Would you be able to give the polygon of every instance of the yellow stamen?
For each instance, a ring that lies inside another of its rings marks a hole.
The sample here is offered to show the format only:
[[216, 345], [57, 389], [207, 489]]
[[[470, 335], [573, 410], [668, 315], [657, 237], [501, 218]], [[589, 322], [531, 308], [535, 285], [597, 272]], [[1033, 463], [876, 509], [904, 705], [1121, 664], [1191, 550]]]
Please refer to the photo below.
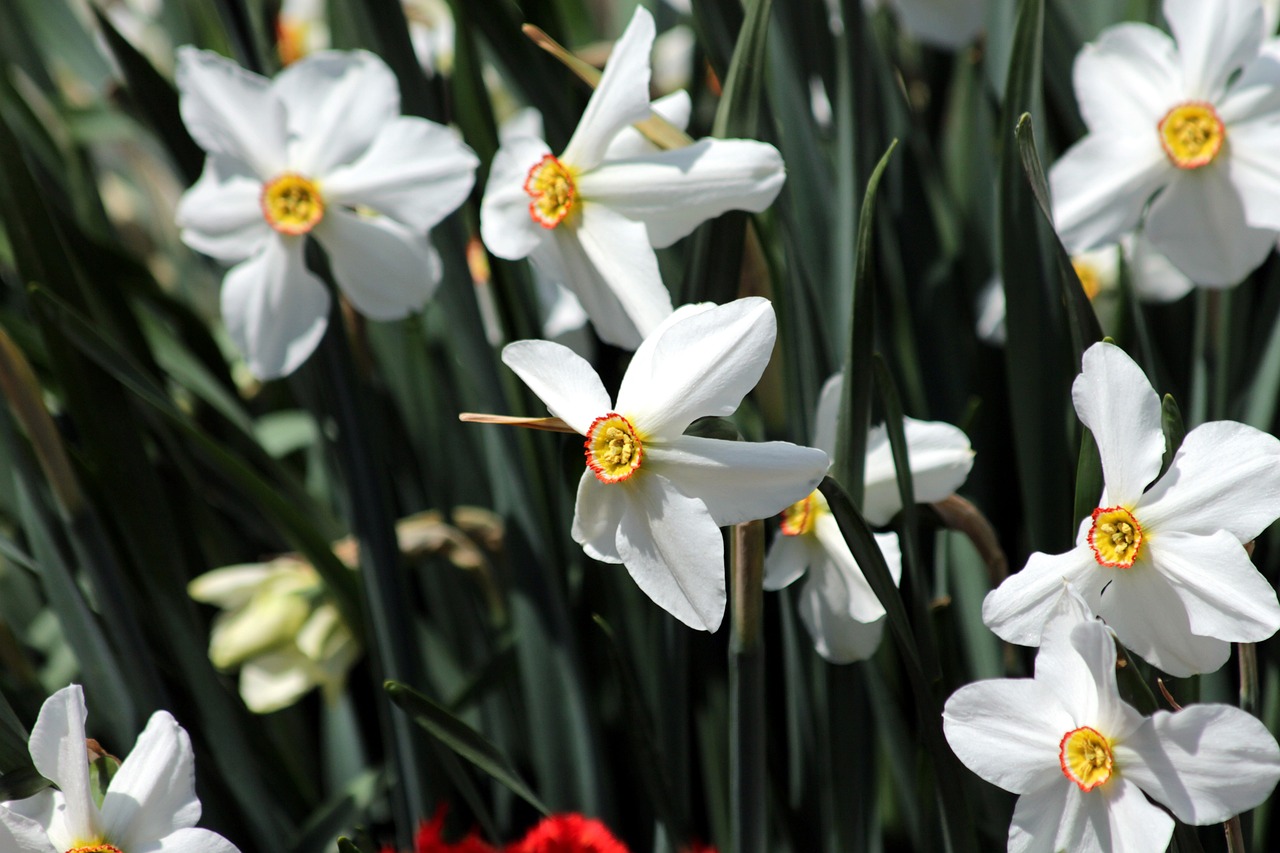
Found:
[[1097, 508], [1092, 514], [1093, 524], [1087, 538], [1099, 565], [1123, 568], [1130, 568], [1138, 558], [1144, 537], [1142, 527], [1134, 515], [1124, 507]]
[[299, 235], [307, 233], [321, 221], [325, 212], [325, 203], [317, 183], [299, 174], [288, 172], [280, 175], [263, 185], [260, 202], [264, 217], [272, 228], [284, 234]]
[[576, 187], [573, 171], [552, 155], [548, 154], [530, 169], [523, 188], [531, 197], [529, 208], [532, 219], [545, 228], [551, 229], [556, 227], [572, 212], [576, 196]]
[[70, 849], [65, 853], [122, 853], [121, 849], [113, 845], [103, 842], [98, 842], [83, 846], [78, 846]]
[[1082, 727], [1066, 733], [1060, 742], [1060, 765], [1064, 775], [1086, 793], [1107, 782], [1114, 773], [1111, 741], [1092, 728]]
[[628, 419], [616, 413], [609, 413], [595, 419], [588, 430], [584, 444], [587, 465], [601, 482], [611, 484], [625, 481], [640, 467], [643, 454], [643, 442]]
[[1188, 102], [1179, 105], [1170, 110], [1159, 123], [1158, 127], [1162, 145], [1169, 159], [1177, 168], [1189, 170], [1201, 168], [1211, 163], [1219, 153], [1225, 141], [1226, 135], [1225, 127], [1212, 104], [1205, 102]]
[[781, 533], [788, 536], [798, 536], [812, 533], [815, 525], [818, 508], [817, 503], [821, 498], [820, 494], [816, 491], [805, 498], [789, 506], [782, 512]]
[[1087, 298], [1092, 301], [1101, 290], [1101, 278], [1095, 265], [1086, 261], [1078, 259], [1073, 259], [1072, 264]]

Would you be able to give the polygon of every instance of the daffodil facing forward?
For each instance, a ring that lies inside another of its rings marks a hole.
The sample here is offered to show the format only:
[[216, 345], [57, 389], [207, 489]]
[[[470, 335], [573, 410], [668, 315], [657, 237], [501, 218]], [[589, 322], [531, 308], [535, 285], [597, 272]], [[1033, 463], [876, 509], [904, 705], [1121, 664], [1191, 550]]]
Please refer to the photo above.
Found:
[[[853, 557], [821, 492], [816, 491], [784, 510], [780, 533], [766, 556], [764, 586], [771, 591], [785, 587], [807, 572], [809, 576], [800, 594], [799, 612], [820, 656], [836, 664], [868, 659], [880, 643], [886, 612]], [[964, 433], [950, 424], [907, 419], [903, 422], [915, 496], [922, 503], [938, 501], [950, 495], [963, 483], [973, 463], [973, 452]], [[864, 515], [872, 524], [885, 525], [902, 507], [887, 431], [882, 424], [869, 432], [864, 473]], [[817, 411], [814, 447], [834, 455], [843, 376], [836, 375], [823, 386]], [[895, 532], [874, 534], [895, 583], [900, 580], [901, 554]]]
[[191, 248], [233, 265], [222, 283], [221, 306], [226, 329], [255, 375], [268, 379], [290, 374], [307, 359], [325, 333], [330, 309], [330, 293], [304, 262], [305, 236], [313, 236], [326, 251], [338, 286], [359, 312], [375, 320], [397, 320], [422, 307], [440, 278], [439, 261], [426, 232], [459, 205], [471, 190], [477, 158], [452, 130], [424, 119], [400, 116], [399, 88], [391, 71], [378, 57], [364, 51], [314, 53], [294, 63], [270, 81], [216, 54], [187, 47], [179, 50], [177, 78], [183, 119], [192, 136], [209, 154], [202, 177], [183, 197], [176, 212], [183, 239]]
[[138, 853], [148, 851], [183, 853], [237, 853], [237, 848], [219, 834], [195, 827], [202, 810], [195, 793], [194, 760], [189, 736], [167, 711], [154, 712], [131, 752], [117, 768], [98, 806], [90, 780], [90, 761], [85, 732], [86, 710], [81, 686], [74, 684], [54, 693], [44, 702], [30, 737], [29, 748], [35, 769], [58, 786], [27, 799], [0, 804], [0, 849], [8, 853]]
[[572, 536], [594, 560], [624, 564], [639, 587], [659, 605], [690, 627], [714, 632], [722, 622], [726, 601], [723, 542], [719, 527], [773, 515], [811, 492], [826, 472], [829, 460], [823, 451], [782, 442], [749, 443], [683, 435], [698, 416], [729, 416], [758, 380], [769, 359], [776, 334], [776, 322], [771, 303], [756, 296], [716, 307], [709, 304], [684, 306], [659, 325], [634, 353], [614, 404], [591, 366], [567, 348], [547, 341], [519, 341], [504, 348], [502, 358], [568, 427], [584, 437], [585, 470], [579, 482]]
[[1107, 29], [1077, 56], [1074, 67], [1075, 91], [1088, 132], [1050, 171], [1056, 224], [1066, 246], [1073, 254], [1113, 242], [1144, 220], [1146, 237], [1198, 285], [1234, 285], [1263, 261], [1275, 243], [1280, 223], [1280, 170], [1275, 153], [1280, 147], [1280, 61], [1263, 49], [1263, 15], [1258, 0], [1165, 0], [1163, 10], [1175, 38], [1147, 24], [1123, 23]]
[[640, 6], [612, 54], [574, 134], [562, 154], [554, 155], [545, 141], [532, 134], [506, 138], [493, 162], [481, 210], [481, 231], [485, 244], [494, 255], [513, 260], [529, 257], [540, 273], [567, 286], [578, 297], [602, 340], [632, 350], [671, 313], [672, 307], [653, 249], [669, 246], [706, 220], [733, 208], [758, 212], [771, 205], [786, 178], [781, 157], [774, 147], [756, 141], [703, 139], [687, 147], [663, 151], [637, 150], [632, 125], [651, 117], [649, 57], [655, 34], [653, 18]]
[[1078, 607], [1058, 607], [1046, 628], [1032, 679], [993, 679], [963, 686], [948, 699], [943, 712], [944, 735], [961, 761], [986, 781], [1018, 795], [1006, 847], [1012, 853], [1105, 853], [1122, 850], [1131, 853], [1159, 853], [1168, 847], [1175, 823], [1158, 802], [1183, 823], [1204, 825], [1221, 822], [1266, 800], [1280, 777], [1280, 748], [1261, 721], [1240, 709], [1218, 704], [1193, 705], [1173, 713], [1161, 710], [1146, 718], [1119, 697], [1116, 681], [1116, 648], [1104, 625], [1081, 616]]
[[1214, 671], [1227, 660], [1231, 642], [1258, 642], [1280, 630], [1280, 608], [1275, 591], [1251, 563], [1244, 546], [1280, 516], [1280, 440], [1236, 421], [1208, 422], [1188, 432], [1164, 475], [1160, 476], [1165, 445], [1161, 424], [1161, 402], [1139, 367], [1121, 349], [1109, 343], [1097, 343], [1087, 350], [1072, 392], [1077, 414], [1095, 438], [1106, 483], [1098, 507], [1081, 523], [1076, 548], [1062, 555], [1034, 553], [1022, 570], [1006, 579], [983, 603], [983, 622], [1008, 642], [1036, 646], [1063, 579], [1072, 584], [1127, 648], [1174, 676]]

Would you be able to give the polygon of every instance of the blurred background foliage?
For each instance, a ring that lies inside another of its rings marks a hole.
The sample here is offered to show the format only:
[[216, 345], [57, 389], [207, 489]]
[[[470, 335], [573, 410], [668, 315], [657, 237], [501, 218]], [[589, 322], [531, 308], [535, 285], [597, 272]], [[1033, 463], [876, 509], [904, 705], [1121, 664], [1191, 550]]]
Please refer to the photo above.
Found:
[[[375, 50], [397, 72], [405, 112], [456, 125], [483, 161], [471, 200], [432, 233], [446, 265], [440, 291], [418, 316], [388, 325], [343, 312], [312, 361], [290, 378], [260, 385], [240, 365], [216, 318], [220, 268], [179, 243], [172, 208], [203, 162], [177, 115], [172, 48], [188, 43], [220, 51], [267, 75], [280, 69], [276, 4], [270, 0], [177, 0], [149, 3], [8, 0], [0, 11], [0, 443], [0, 800], [38, 789], [24, 739], [43, 697], [71, 680], [85, 684], [93, 736], [123, 756], [152, 709], [169, 708], [193, 736], [206, 824], [248, 850], [330, 850], [338, 834], [408, 846], [413, 824], [446, 801], [457, 832], [476, 825], [494, 842], [518, 837], [542, 809], [598, 814], [636, 850], [674, 851], [698, 838], [744, 851], [987, 850], [1002, 847], [1014, 798], [969, 776], [939, 745], [941, 700], [975, 678], [1030, 674], [1029, 650], [1006, 648], [981, 624], [980, 603], [1001, 569], [927, 507], [909, 508], [895, 526], [914, 533], [894, 631], [871, 662], [832, 667], [817, 657], [796, 615], [793, 589], [765, 596], [761, 673], [763, 837], [733, 840], [730, 721], [743, 697], [730, 689], [728, 627], [713, 636], [687, 630], [642, 596], [620, 567], [593, 564], [568, 537], [579, 450], [574, 438], [458, 423], [459, 411], [541, 415], [542, 407], [497, 360], [501, 342], [540, 335], [539, 307], [528, 267], [484, 256], [476, 240], [479, 201], [500, 122], [523, 104], [540, 110], [554, 151], [565, 145], [590, 90], [520, 32], [529, 21], [598, 66], [632, 12], [631, 0], [449, 0], [454, 42], [424, 69], [399, 0], [330, 0], [324, 13], [332, 46]], [[985, 36], [955, 51], [920, 45], [899, 29], [893, 11], [848, 0], [693, 0], [686, 11], [655, 1], [658, 29], [684, 44], [662, 86], [687, 86], [695, 100], [691, 135], [749, 136], [777, 145], [789, 176], [775, 207], [761, 215], [727, 214], [661, 255], [676, 303], [760, 293], [774, 300], [781, 333], [770, 371], [733, 421], [743, 436], [807, 441], [820, 384], [848, 360], [875, 422], [904, 414], [958, 423], [970, 435], [978, 460], [962, 493], [990, 519], [1013, 570], [1034, 550], [1065, 550], [1100, 483], [1096, 459], [1070, 408], [1080, 350], [1105, 331], [1133, 354], [1171, 404], [1169, 430], [1227, 416], [1276, 433], [1280, 374], [1280, 268], [1273, 257], [1238, 288], [1153, 307], [1126, 289], [1098, 322], [1036, 201], [1039, 170], [1083, 133], [1069, 75], [1079, 47], [1116, 20], [1160, 21], [1150, 0], [989, 0]], [[215, 567], [264, 561], [289, 551], [312, 565], [366, 654], [339, 688], [262, 716], [245, 709], [233, 673], [215, 671], [206, 650], [217, 609], [191, 600], [187, 584]], [[974, 335], [979, 294], [995, 273], [1005, 279], [1009, 336], [1002, 349]], [[1237, 701], [1235, 666], [1169, 685], [1178, 699]], [[1261, 644], [1258, 712], [1275, 732], [1280, 705], [1280, 648]], [[396, 520], [432, 510], [428, 544], [396, 541]], [[1255, 849], [1277, 849], [1267, 803], [1244, 822]], [[1220, 828], [1178, 831], [1176, 850], [1222, 849]], [[594, 363], [615, 388], [628, 356], [597, 342]], [[1259, 541], [1254, 560], [1274, 582], [1280, 556], [1275, 529]], [[351, 533], [360, 538], [359, 571], [350, 571], [331, 545]], [[895, 138], [871, 206], [862, 206], [873, 171]], [[873, 390], [873, 352], [886, 366]]]

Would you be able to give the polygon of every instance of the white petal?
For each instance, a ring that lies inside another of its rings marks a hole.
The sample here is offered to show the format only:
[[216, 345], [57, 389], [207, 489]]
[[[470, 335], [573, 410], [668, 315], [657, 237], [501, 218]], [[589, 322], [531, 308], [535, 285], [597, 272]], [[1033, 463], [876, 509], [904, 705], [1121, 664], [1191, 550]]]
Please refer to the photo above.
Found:
[[[662, 281], [655, 254], [650, 244], [643, 224], [628, 219], [604, 205], [586, 201], [582, 206], [580, 222], [569, 231], [557, 227], [556, 239], [563, 258], [573, 253], [572, 243], [578, 246], [596, 275], [580, 284], [572, 279], [564, 283], [578, 295], [602, 339], [614, 344], [596, 317], [595, 308], [601, 297], [591, 298], [587, 293], [603, 284], [612, 300], [620, 304], [627, 317], [642, 338], [651, 333], [672, 311], [670, 295]], [[613, 312], [608, 310], [605, 318], [611, 317]]]
[[985, 597], [982, 612], [984, 624], [1005, 641], [1021, 645], [1039, 646], [1046, 621], [1053, 612], [1064, 581], [1074, 584], [1081, 592], [1096, 573], [1098, 566], [1087, 544], [1060, 555], [1051, 555], [1039, 552], [1033, 553], [1022, 570], [1008, 577]]
[[811, 493], [826, 474], [830, 461], [822, 451], [785, 442], [748, 442], [679, 435], [666, 441], [646, 445], [643, 465], [671, 480], [684, 494], [702, 499], [718, 526], [727, 526], [775, 515]]
[[289, 167], [306, 175], [322, 177], [335, 166], [351, 162], [364, 153], [379, 132], [401, 114], [398, 83], [390, 68], [378, 57], [366, 51], [326, 51], [309, 55], [285, 68], [272, 82], [272, 91], [285, 106], [291, 142]]
[[560, 418], [581, 435], [585, 435], [594, 420], [612, 410], [609, 396], [597, 374], [588, 362], [565, 346], [547, 341], [527, 340], [510, 343], [502, 350], [502, 359], [547, 406], [553, 415]]
[[[914, 495], [917, 503], [932, 503], [950, 496], [964, 481], [972, 467], [974, 454], [967, 437], [960, 429], [947, 423], [904, 418], [903, 425]], [[885, 426], [880, 425], [873, 428], [868, 438], [868, 449], [864, 471], [864, 516], [873, 525], [885, 525], [902, 507], [893, 458]]]
[[1178, 712], [1157, 711], [1139, 734], [1116, 746], [1115, 756], [1125, 775], [1156, 800], [1169, 807], [1180, 820], [1195, 825], [1215, 824], [1261, 804], [1271, 793], [1280, 777], [1280, 748], [1266, 727], [1255, 717], [1239, 709], [1221, 704], [1191, 705]]
[[194, 758], [189, 737], [167, 711], [157, 711], [152, 717], [111, 781], [103, 802], [102, 815], [106, 836], [124, 850], [143, 848], [178, 829], [194, 826], [201, 816], [201, 807], [195, 792]]
[[223, 567], [203, 574], [192, 580], [187, 587], [188, 595], [195, 600], [229, 609], [238, 607], [248, 602], [259, 586], [274, 574], [275, 570], [267, 563], [257, 563]]
[[531, 197], [523, 188], [530, 171], [551, 151], [543, 139], [531, 137], [514, 137], [505, 141], [493, 159], [481, 206], [480, 219], [481, 236], [488, 250], [497, 256], [511, 261], [526, 257], [541, 243], [548, 239], [548, 231], [535, 221], [530, 212]]
[[48, 834], [55, 840], [60, 836], [88, 838], [101, 834], [100, 816], [90, 790], [88, 754], [85, 739], [85, 725], [86, 711], [81, 686], [73, 684], [54, 693], [43, 704], [29, 738], [29, 749], [36, 770], [59, 787], [64, 808], [56, 813]]
[[670, 482], [652, 472], [642, 472], [622, 486], [629, 504], [618, 531], [617, 549], [628, 571], [642, 591], [674, 617], [692, 628], [714, 632], [721, 625], [727, 600], [723, 542], [719, 529], [701, 501], [681, 494]]
[[284, 169], [287, 137], [285, 108], [274, 96], [266, 79], [213, 52], [182, 46], [177, 51], [176, 83], [180, 94], [180, 111], [188, 132], [204, 150], [247, 164], [264, 181]]
[[1227, 127], [1231, 141], [1232, 157], [1236, 156], [1241, 131], [1257, 122], [1261, 124], [1273, 122], [1280, 107], [1280, 91], [1276, 90], [1280, 82], [1280, 50], [1275, 49], [1276, 41], [1272, 39], [1261, 54], [1251, 61], [1231, 83], [1229, 88], [1215, 104], [1219, 116]]
[[908, 33], [922, 42], [945, 48], [957, 48], [969, 44], [982, 29], [985, 22], [986, 4], [980, 0], [901, 0], [892, 0], [892, 4], [898, 13], [903, 27]]
[[1237, 539], [1225, 530], [1209, 536], [1169, 531], [1151, 539], [1149, 555], [1154, 565], [1167, 579], [1187, 610], [1190, 630], [1195, 634], [1233, 642], [1258, 642], [1268, 639], [1280, 629], [1280, 606], [1274, 588], [1258, 571]]
[[1227, 530], [1243, 543], [1255, 538], [1280, 515], [1280, 440], [1257, 429], [1233, 421], [1216, 421], [1200, 425], [1186, 435], [1168, 470], [1142, 500], [1139, 515], [1141, 523], [1158, 531], [1173, 530], [1209, 535], [1220, 529]]
[[[636, 326], [570, 230], [561, 228], [554, 231], [549, 238], [536, 245], [530, 255], [535, 277], [543, 282], [568, 289], [588, 316], [598, 336], [606, 342], [624, 349], [635, 349], [644, 340]], [[666, 291], [659, 280], [658, 285], [665, 295]]]
[[637, 7], [630, 23], [616, 43], [597, 87], [591, 96], [581, 119], [561, 158], [566, 163], [582, 171], [592, 169], [602, 161], [609, 144], [620, 130], [649, 116], [649, 86], [651, 73], [649, 58], [655, 35], [655, 27], [651, 14], [642, 7]]
[[1172, 302], [1181, 298], [1194, 289], [1194, 283], [1151, 244], [1144, 234], [1136, 233], [1121, 242], [1129, 269], [1133, 288], [1139, 299], [1150, 302]]
[[441, 277], [441, 262], [428, 237], [386, 217], [367, 217], [339, 208], [330, 208], [313, 232], [328, 255], [336, 283], [360, 313], [374, 320], [386, 321], [400, 319], [421, 309], [432, 294]]
[[561, 284], [538, 273], [535, 268], [534, 283], [542, 320], [542, 334], [545, 339], [555, 339], [583, 329], [590, 319], [576, 296]]
[[1111, 570], [1108, 574], [1111, 581], [1095, 599], [1087, 593], [1084, 597], [1114, 631], [1117, 637], [1126, 648], [1173, 676], [1180, 677], [1215, 671], [1225, 663], [1230, 653], [1230, 643], [1214, 638], [1198, 636], [1192, 633], [1186, 608], [1168, 580], [1147, 561], [1140, 560], [1133, 568]]
[[785, 535], [780, 533], [773, 541], [765, 556], [763, 588], [768, 591], [779, 590], [793, 583], [803, 575], [815, 561], [824, 558], [823, 552], [817, 548], [812, 536], [796, 535]]
[[993, 679], [966, 685], [955, 691], [946, 702], [943, 711], [944, 733], [953, 751], [965, 766], [987, 781], [1011, 792], [1023, 794], [1041, 789], [1062, 776], [1059, 764], [1059, 745], [1063, 734], [1075, 728], [1073, 719], [1048, 687], [1034, 679]]
[[1229, 160], [1224, 164], [1229, 171], [1229, 179], [1238, 192], [1245, 211], [1245, 219], [1252, 227], [1280, 229], [1280, 167], [1272, 153], [1280, 140], [1280, 126], [1274, 114], [1266, 121], [1254, 121], [1231, 126], [1228, 131], [1231, 148]]
[[1153, 202], [1146, 218], [1145, 233], [1155, 246], [1196, 283], [1209, 286], [1234, 286], [1261, 264], [1270, 252], [1276, 240], [1276, 231], [1247, 225], [1242, 200], [1224, 164], [1216, 163], [1195, 171], [1180, 171]]
[[1158, 135], [1154, 130], [1148, 135], [1126, 135], [1114, 132], [1093, 132], [1067, 151], [1050, 170], [1049, 179], [1052, 191], [1054, 220], [1059, 234], [1069, 252], [1074, 253], [1115, 241], [1136, 227], [1148, 201], [1169, 179], [1173, 169], [1159, 143]]
[[534, 107], [525, 107], [515, 110], [500, 126], [498, 132], [500, 146], [505, 146], [510, 142], [521, 137], [531, 137], [540, 139], [545, 136], [544, 126], [541, 113]]
[[35, 820], [0, 805], [0, 849], [17, 853], [62, 853], [55, 848], [43, 826]]
[[820, 563], [810, 574], [799, 594], [798, 605], [801, 619], [814, 642], [815, 650], [827, 661], [837, 664], [844, 664], [866, 659], [872, 656], [880, 644], [884, 628], [884, 617], [862, 622], [850, 614], [850, 591], [846, 584], [847, 578], [833, 565]]
[[240, 853], [237, 847], [213, 831], [197, 828], [180, 829], [162, 839], [153, 853]]
[[1162, 403], [1141, 369], [1121, 348], [1106, 342], [1097, 342], [1084, 353], [1082, 371], [1072, 385], [1072, 398], [1080, 419], [1091, 432], [1098, 447], [1105, 480], [1104, 505], [1136, 506], [1145, 488], [1160, 472], [1165, 445], [1162, 427]]
[[729, 416], [759, 380], [769, 360], [776, 336], [776, 317], [769, 301], [759, 297], [748, 297], [680, 319], [666, 327], [653, 346], [652, 355], [638, 367], [634, 364], [627, 371], [618, 394], [619, 411], [634, 414], [637, 428], [650, 435], [673, 436], [681, 434], [699, 416]]
[[1114, 851], [1160, 851], [1167, 849], [1175, 823], [1169, 815], [1146, 799], [1139, 787], [1121, 776], [1114, 776], [1106, 785], [1087, 794], [1072, 786], [1068, 786], [1067, 803], [1062, 830], [1058, 838], [1059, 849], [1103, 853]]
[[239, 687], [242, 698], [249, 710], [259, 714], [271, 713], [290, 706], [318, 684], [319, 672], [302, 653], [295, 648], [259, 655], [244, 664], [240, 671]]
[[[867, 581], [862, 569], [855, 560], [833, 516], [828, 512], [823, 512], [816, 518], [814, 534], [822, 546], [827, 559], [827, 563], [822, 570], [837, 571], [842, 575], [842, 584], [847, 593], [847, 600], [844, 609], [845, 614], [859, 621], [868, 623], [881, 618], [885, 615], [885, 608]], [[901, 582], [901, 552], [897, 535], [891, 532], [874, 534], [877, 543], [895, 586]]]
[[1261, 7], [1257, 0], [1217, 0], [1211, 4], [1198, 0], [1164, 0], [1163, 11], [1177, 42], [1188, 99], [1214, 100], [1221, 94], [1230, 76], [1258, 55], [1264, 37]]
[[837, 373], [827, 380], [820, 391], [813, 431], [813, 446], [827, 453], [829, 457], [834, 458], [836, 448], [839, 413], [843, 384], [843, 374]]
[[1139, 23], [1122, 23], [1105, 29], [1096, 41], [1085, 46], [1078, 55], [1073, 66], [1074, 89], [1082, 117], [1092, 131], [1123, 128], [1134, 132], [1149, 131], [1154, 138], [1159, 121], [1184, 95], [1178, 85], [1180, 74], [1177, 51], [1171, 38], [1154, 27]]
[[605, 484], [598, 480], [592, 471], [587, 469], [579, 480], [571, 532], [573, 540], [582, 545], [588, 556], [599, 561], [618, 564], [624, 562], [617, 547], [618, 531], [624, 514], [627, 510], [628, 502], [622, 490], [627, 487], [616, 484]]
[[[661, 150], [634, 127], [626, 127], [619, 131], [607, 147], [603, 158], [604, 162], [651, 154]], [[687, 128], [692, 109], [692, 103], [689, 94], [683, 90], [678, 90], [654, 101], [650, 105], [652, 111], [682, 132]]]
[[322, 188], [327, 201], [351, 206], [365, 205], [421, 232], [432, 228], [465, 201], [471, 191], [478, 159], [456, 132], [440, 124], [416, 117], [400, 117], [384, 126], [360, 158], [325, 175]]
[[1112, 632], [1100, 622], [1093, 620], [1080, 622], [1075, 615], [1068, 614], [1055, 617], [1046, 628], [1036, 662], [1035, 676], [1037, 681], [1049, 685], [1058, 696], [1060, 701], [1072, 714], [1077, 726], [1086, 725], [1117, 739], [1125, 737], [1142, 725], [1144, 719], [1136, 710], [1121, 699], [1118, 692], [1116, 673], [1117, 652]]
[[978, 296], [975, 330], [979, 338], [985, 342], [994, 346], [1003, 346], [1007, 339], [1006, 316], [1006, 299], [1002, 279], [997, 275], [988, 282]]
[[756, 141], [703, 139], [689, 146], [619, 161], [609, 161], [582, 175], [577, 186], [584, 199], [605, 205], [627, 217], [645, 222], [651, 244], [659, 248], [669, 246], [705, 221], [729, 210], [763, 211], [774, 201], [786, 178], [781, 156], [773, 146]]
[[273, 233], [264, 217], [260, 202], [262, 183], [258, 178], [225, 157], [209, 156], [199, 180], [185, 192], [179, 201], [175, 216], [183, 242], [195, 250], [226, 263], [236, 263], [254, 254]]
[[1007, 853], [1057, 853], [1062, 849], [1057, 844], [1058, 833], [1062, 824], [1071, 785], [1064, 779], [1060, 779], [1040, 789], [1023, 794], [1016, 803], [1008, 835]]
[[271, 379], [290, 374], [309, 358], [323, 336], [327, 326], [330, 298], [321, 281], [306, 269], [303, 254], [304, 239], [296, 238], [274, 238], [266, 241], [260, 254], [232, 268], [224, 278], [221, 295], [221, 312], [229, 336], [244, 355], [249, 368], [258, 378]]

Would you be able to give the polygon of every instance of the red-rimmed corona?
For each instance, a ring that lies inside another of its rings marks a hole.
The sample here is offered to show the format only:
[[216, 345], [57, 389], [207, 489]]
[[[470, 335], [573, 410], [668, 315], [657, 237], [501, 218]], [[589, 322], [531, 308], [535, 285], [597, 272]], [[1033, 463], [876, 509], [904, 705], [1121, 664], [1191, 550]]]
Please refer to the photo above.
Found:
[[553, 229], [566, 219], [573, 210], [577, 193], [573, 170], [549, 153], [530, 169], [523, 186], [530, 197], [529, 209], [532, 219], [545, 229]]
[[1144, 537], [1142, 526], [1131, 512], [1122, 506], [1096, 508], [1092, 514], [1092, 526], [1088, 535], [1088, 541], [1098, 565], [1128, 569], [1132, 567], [1140, 553]]
[[1059, 759], [1063, 774], [1086, 793], [1107, 782], [1114, 773], [1114, 760], [1110, 741], [1094, 729], [1086, 726], [1067, 732], [1060, 741]]
[[632, 423], [626, 417], [614, 412], [595, 418], [588, 429], [584, 444], [586, 464], [601, 483], [612, 484], [627, 480], [640, 468], [643, 456], [643, 442]]
[[783, 510], [780, 531], [784, 536], [799, 536], [813, 533], [817, 514], [820, 509], [825, 507], [825, 501], [817, 491]]
[[85, 846], [78, 846], [70, 849], [65, 853], [122, 853], [121, 849], [111, 844], [105, 843], [95, 843]]
[[1208, 165], [1217, 157], [1226, 139], [1225, 127], [1213, 104], [1200, 101], [1190, 101], [1175, 106], [1162, 118], [1158, 125], [1162, 146], [1171, 163], [1179, 169], [1188, 170], [1198, 169]]
[[260, 196], [260, 203], [264, 217], [271, 228], [282, 234], [296, 236], [308, 233], [323, 219], [325, 212], [325, 202], [318, 183], [298, 173], [286, 172], [265, 183]]

